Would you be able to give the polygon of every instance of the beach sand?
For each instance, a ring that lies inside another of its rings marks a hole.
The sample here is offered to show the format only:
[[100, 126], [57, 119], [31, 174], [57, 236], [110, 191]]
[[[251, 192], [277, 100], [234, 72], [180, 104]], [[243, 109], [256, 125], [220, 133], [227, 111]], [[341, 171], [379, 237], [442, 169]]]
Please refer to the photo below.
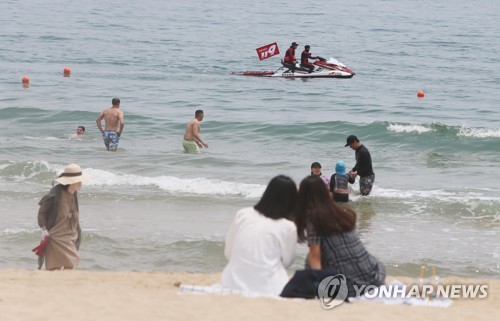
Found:
[[[340, 305], [330, 310], [323, 309], [319, 300], [279, 300], [267, 298], [252, 298], [236, 295], [204, 294], [200, 295], [186, 294], [179, 294], [179, 288], [174, 285], [177, 281], [185, 284], [208, 285], [219, 282], [220, 274], [165, 273], [161, 272], [128, 272], [58, 271], [54, 272], [17, 270], [1, 270], [0, 275], [0, 321], [47, 320], [53, 321], [106, 320], [134, 321], [139, 320], [318, 320], [324, 319], [341, 320], [496, 320], [500, 314], [500, 280], [485, 280], [450, 278], [442, 279], [441, 283], [479, 284], [489, 284], [488, 297], [484, 299], [465, 299], [453, 300], [453, 304], [447, 308], [384, 304], [380, 302], [359, 302]], [[409, 284], [412, 280], [402, 277], [387, 277], [387, 283], [395, 279]]]

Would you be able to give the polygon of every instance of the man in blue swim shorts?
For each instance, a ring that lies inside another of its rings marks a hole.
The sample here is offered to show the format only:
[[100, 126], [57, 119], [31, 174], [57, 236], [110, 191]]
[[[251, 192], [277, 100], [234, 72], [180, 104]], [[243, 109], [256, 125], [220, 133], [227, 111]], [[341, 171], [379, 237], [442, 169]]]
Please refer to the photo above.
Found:
[[103, 134], [103, 140], [106, 147], [108, 151], [116, 151], [117, 148], [119, 143], [119, 137], [117, 133], [113, 131], [107, 130], [105, 130]]
[[[120, 98], [113, 98], [112, 103], [112, 107], [106, 109], [100, 113], [96, 121], [98, 128], [102, 134], [104, 143], [108, 151], [116, 151], [118, 146], [119, 140], [124, 127], [124, 116], [123, 111], [119, 110], [120, 106]], [[103, 131], [101, 122], [104, 117], [105, 123], [105, 127]]]

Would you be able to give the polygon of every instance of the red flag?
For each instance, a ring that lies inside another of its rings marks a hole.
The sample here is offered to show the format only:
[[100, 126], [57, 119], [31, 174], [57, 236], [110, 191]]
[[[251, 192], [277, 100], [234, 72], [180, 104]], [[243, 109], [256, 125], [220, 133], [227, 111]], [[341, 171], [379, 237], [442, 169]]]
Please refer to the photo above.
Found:
[[280, 54], [278, 46], [276, 42], [257, 48], [256, 50], [258, 54], [260, 60], [263, 60], [272, 57], [272, 56]]

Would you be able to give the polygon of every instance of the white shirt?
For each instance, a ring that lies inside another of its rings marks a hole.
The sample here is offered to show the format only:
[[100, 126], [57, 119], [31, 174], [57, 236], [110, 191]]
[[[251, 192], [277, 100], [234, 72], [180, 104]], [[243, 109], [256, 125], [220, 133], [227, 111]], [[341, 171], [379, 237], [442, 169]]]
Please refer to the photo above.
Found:
[[296, 225], [287, 219], [275, 219], [267, 218], [252, 207], [239, 210], [227, 234], [224, 253], [229, 262], [223, 271], [221, 283], [223, 287], [262, 294], [271, 295], [279, 295], [289, 279], [286, 269], [294, 262], [297, 239]]

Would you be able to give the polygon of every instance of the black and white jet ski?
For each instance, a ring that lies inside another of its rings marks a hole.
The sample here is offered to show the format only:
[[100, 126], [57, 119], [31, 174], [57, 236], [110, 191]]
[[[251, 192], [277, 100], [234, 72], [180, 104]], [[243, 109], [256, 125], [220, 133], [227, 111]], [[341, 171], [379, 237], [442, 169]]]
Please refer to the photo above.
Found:
[[300, 67], [298, 63], [293, 73], [290, 66], [282, 62], [283, 66], [275, 71], [245, 71], [233, 72], [230, 74], [246, 76], [269, 77], [299, 78], [351, 78], [356, 74], [353, 71], [335, 58], [326, 59], [319, 57], [319, 59], [313, 62], [314, 68], [313, 72]]

